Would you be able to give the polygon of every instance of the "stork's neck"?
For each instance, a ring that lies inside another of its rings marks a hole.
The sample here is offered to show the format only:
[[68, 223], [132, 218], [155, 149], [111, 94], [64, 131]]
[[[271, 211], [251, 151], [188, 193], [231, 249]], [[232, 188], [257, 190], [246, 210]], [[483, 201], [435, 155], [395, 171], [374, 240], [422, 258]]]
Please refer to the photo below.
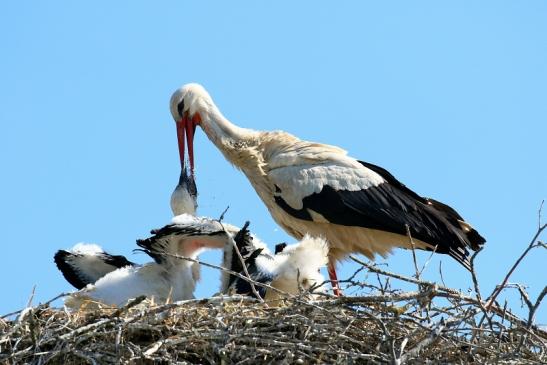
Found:
[[208, 137], [216, 146], [221, 152], [227, 160], [244, 173], [260, 195], [262, 191], [269, 191], [270, 189], [267, 179], [264, 179], [265, 174], [263, 170], [264, 164], [263, 148], [260, 147], [262, 138], [264, 132], [239, 127], [233, 124], [220, 113], [217, 108], [213, 105], [203, 119], [201, 125]]
[[223, 116], [216, 106], [212, 105], [208, 110], [201, 124], [203, 129], [211, 141], [230, 159], [231, 159], [227, 154], [233, 148], [241, 144], [250, 144], [254, 139], [258, 132], [253, 130], [239, 127], [230, 122], [228, 119]]

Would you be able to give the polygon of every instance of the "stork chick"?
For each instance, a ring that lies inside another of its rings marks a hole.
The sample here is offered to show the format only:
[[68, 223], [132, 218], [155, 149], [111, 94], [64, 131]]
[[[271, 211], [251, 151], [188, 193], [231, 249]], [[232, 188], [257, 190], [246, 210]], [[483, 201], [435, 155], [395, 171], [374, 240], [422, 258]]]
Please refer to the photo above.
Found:
[[[54, 256], [54, 261], [66, 280], [72, 285], [78, 289], [82, 289], [89, 284], [93, 284], [98, 280], [107, 274], [121, 268], [128, 266], [135, 267], [140, 266], [119, 255], [112, 255], [103, 251], [101, 247], [95, 244], [80, 243], [76, 245], [70, 250], [59, 250]], [[197, 189], [194, 177], [188, 174], [187, 169], [183, 167], [181, 171], [178, 184], [172, 194], [170, 202], [173, 213], [175, 216], [183, 214], [195, 215], [197, 207]], [[194, 262], [192, 269], [194, 281], [198, 281], [200, 274], [200, 265]]]
[[171, 196], [170, 203], [173, 214], [175, 216], [182, 214], [186, 214], [195, 215], [198, 207], [197, 200], [197, 196], [198, 194], [194, 176], [188, 173], [187, 169], [184, 165], [181, 170], [179, 181]]
[[115, 270], [105, 275], [93, 284], [89, 284], [81, 290], [70, 295], [65, 301], [65, 305], [72, 309], [80, 308], [83, 304], [93, 306], [97, 303], [118, 306], [125, 304], [129, 299], [144, 295], [157, 302], [178, 301], [192, 298], [196, 282], [192, 268], [193, 262], [175, 256], [183, 256], [195, 259], [202, 251], [208, 248], [223, 248], [230, 237], [220, 222], [207, 220], [184, 214], [174, 218], [172, 223], [160, 229], [152, 231], [152, 236], [146, 239], [137, 241], [137, 245], [146, 253], [153, 258], [154, 262], [141, 265], [126, 266]]
[[[233, 240], [244, 259], [245, 266], [252, 280], [259, 283], [268, 284], [283, 293], [257, 285], [254, 286], [258, 294], [270, 304], [278, 305], [286, 295], [295, 295], [312, 290], [316, 293], [323, 292], [321, 284], [325, 281], [319, 269], [327, 264], [328, 246], [324, 239], [306, 236], [299, 242], [292, 245], [281, 244], [276, 247], [277, 254], [272, 255], [267, 248], [255, 244], [247, 228], [248, 221]], [[246, 295], [254, 295], [249, 281], [235, 276], [230, 275], [225, 292]], [[232, 261], [226, 264], [228, 268], [245, 276], [246, 274], [240, 261], [236, 255], [234, 246], [232, 249]]]
[[118, 255], [112, 255], [104, 252], [102, 248], [95, 244], [78, 243], [71, 250], [58, 250], [54, 256], [54, 261], [66, 280], [77, 289], [83, 289], [87, 284], [92, 284], [107, 274], [118, 269], [128, 266], [135, 266], [136, 264], [128, 260], [124, 256]]

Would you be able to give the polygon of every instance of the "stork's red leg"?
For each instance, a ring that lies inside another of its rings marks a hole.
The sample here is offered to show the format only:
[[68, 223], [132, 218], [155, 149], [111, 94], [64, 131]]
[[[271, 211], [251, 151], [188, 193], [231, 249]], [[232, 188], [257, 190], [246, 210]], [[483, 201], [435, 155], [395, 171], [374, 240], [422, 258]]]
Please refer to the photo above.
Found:
[[333, 291], [335, 296], [339, 297], [342, 295], [341, 292], [338, 281], [337, 276], [333, 262], [329, 261], [328, 266], [328, 272], [332, 287], [333, 287]]

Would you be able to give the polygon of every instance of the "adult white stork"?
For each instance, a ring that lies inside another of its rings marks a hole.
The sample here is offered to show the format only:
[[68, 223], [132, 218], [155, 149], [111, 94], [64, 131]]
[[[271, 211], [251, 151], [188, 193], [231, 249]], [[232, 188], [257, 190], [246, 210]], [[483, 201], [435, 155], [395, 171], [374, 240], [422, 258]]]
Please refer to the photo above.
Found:
[[300, 140], [294, 136], [282, 131], [263, 132], [238, 127], [223, 116], [205, 89], [197, 84], [187, 84], [173, 93], [170, 102], [170, 110], [176, 123], [181, 164], [184, 160], [185, 146], [184, 135], [188, 146], [189, 160], [192, 174], [194, 170], [194, 157], [193, 138], [196, 127], [200, 126], [207, 136], [230, 162], [243, 171], [277, 223], [289, 234], [300, 240], [308, 233], [313, 236], [324, 236], [330, 244], [329, 276], [336, 283], [335, 263], [354, 251], [372, 258], [377, 254], [385, 256], [395, 247], [412, 248], [405, 230], [408, 226], [416, 248], [448, 254], [469, 269], [468, 249], [477, 250], [484, 244], [485, 239], [453, 209], [438, 201], [420, 196], [401, 183], [386, 170], [378, 166], [352, 158], [342, 149], [334, 146]]

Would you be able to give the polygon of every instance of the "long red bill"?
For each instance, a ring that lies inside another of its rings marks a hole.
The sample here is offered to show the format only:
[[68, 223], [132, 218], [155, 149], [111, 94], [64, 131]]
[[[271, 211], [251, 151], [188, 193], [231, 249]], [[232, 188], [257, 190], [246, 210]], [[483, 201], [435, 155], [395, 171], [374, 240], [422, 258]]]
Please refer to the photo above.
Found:
[[185, 128], [187, 145], [188, 145], [189, 160], [190, 166], [190, 172], [193, 177], [194, 175], [194, 160], [193, 141], [194, 137], [195, 125], [192, 120], [191, 121], [188, 117], [186, 120]]
[[191, 120], [189, 118], [186, 122], [186, 136], [188, 147], [189, 158], [191, 174], [194, 176], [194, 171], [195, 167], [194, 162], [194, 154], [193, 143], [195, 132], [197, 125], [201, 123], [201, 118], [200, 114], [196, 112], [192, 117]]
[[188, 119], [187, 115], [185, 114], [184, 114], [181, 120], [177, 121], [176, 123], [179, 152], [179, 156], [181, 165], [181, 169], [184, 169], [185, 157], [185, 129]]

